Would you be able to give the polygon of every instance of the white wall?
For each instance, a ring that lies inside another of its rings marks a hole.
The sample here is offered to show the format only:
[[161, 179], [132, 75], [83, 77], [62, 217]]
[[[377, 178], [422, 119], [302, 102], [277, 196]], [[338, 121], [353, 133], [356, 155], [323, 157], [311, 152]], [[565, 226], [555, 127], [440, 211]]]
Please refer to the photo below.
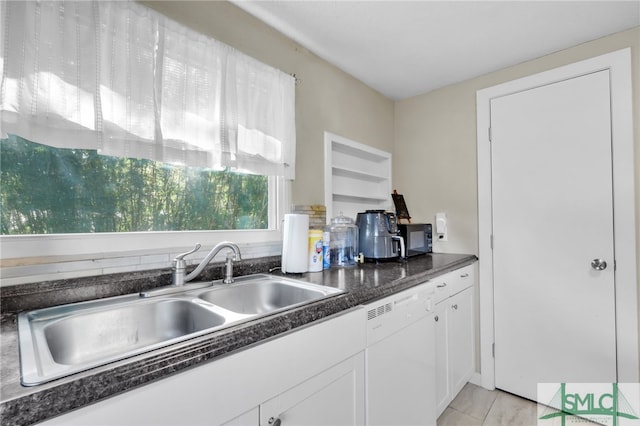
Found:
[[[447, 211], [449, 237], [447, 242], [434, 242], [434, 249], [440, 252], [451, 252], [478, 253], [476, 139], [476, 91], [505, 82], [631, 46], [634, 84], [635, 145], [640, 147], [640, 27], [596, 40], [537, 59], [395, 103], [395, 145], [393, 161], [393, 177], [394, 187], [405, 196], [410, 214], [415, 222], [433, 222], [436, 212]], [[636, 173], [636, 218], [640, 220], [640, 174]], [[640, 150], [636, 150], [636, 171], [640, 166]]]
[[[440, 89], [423, 95], [397, 102], [395, 106], [395, 140], [393, 176], [394, 187], [404, 194], [411, 214], [416, 222], [433, 222], [437, 211], [446, 211], [448, 216], [449, 242], [434, 242], [434, 252], [458, 252], [478, 254], [476, 122], [476, 91], [485, 88], [610, 52], [629, 47], [632, 53], [635, 165], [635, 208], [636, 224], [640, 225], [640, 127], [640, 27], [579, 45], [547, 56]], [[479, 366], [479, 328], [476, 328], [476, 352]], [[476, 291], [476, 326], [479, 327], [479, 303]], [[635, 252], [640, 253], [640, 246]]]

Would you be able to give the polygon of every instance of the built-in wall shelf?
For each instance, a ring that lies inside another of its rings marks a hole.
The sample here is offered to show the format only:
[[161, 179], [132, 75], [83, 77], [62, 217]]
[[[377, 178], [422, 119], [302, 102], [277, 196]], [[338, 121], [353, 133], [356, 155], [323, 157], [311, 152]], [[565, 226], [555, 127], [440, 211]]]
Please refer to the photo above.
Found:
[[376, 175], [356, 170], [334, 166], [332, 168], [332, 172], [334, 176], [344, 177], [349, 178], [355, 179], [368, 180], [376, 182], [383, 182], [389, 179], [387, 178], [389, 177]]
[[334, 192], [333, 197], [333, 201], [352, 202], [358, 202], [370, 204], [377, 204], [381, 202], [386, 202], [387, 200], [381, 197], [369, 197], [364, 194], [335, 193]]
[[391, 154], [364, 144], [333, 134], [325, 131], [325, 203], [327, 211], [327, 220], [341, 214], [356, 219], [356, 213], [371, 209], [379, 209], [388, 210], [392, 209], [391, 192]]

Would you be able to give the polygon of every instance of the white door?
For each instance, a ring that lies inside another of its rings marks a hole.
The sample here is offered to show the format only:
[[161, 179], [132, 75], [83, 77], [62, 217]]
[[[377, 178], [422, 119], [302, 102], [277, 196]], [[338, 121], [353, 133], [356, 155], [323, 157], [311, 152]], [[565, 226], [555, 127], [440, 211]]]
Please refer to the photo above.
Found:
[[[535, 400], [537, 382], [616, 382], [613, 227], [609, 71], [601, 71], [491, 100], [492, 195], [494, 250], [495, 357], [495, 387]], [[602, 263], [591, 265], [595, 258], [607, 264]]]

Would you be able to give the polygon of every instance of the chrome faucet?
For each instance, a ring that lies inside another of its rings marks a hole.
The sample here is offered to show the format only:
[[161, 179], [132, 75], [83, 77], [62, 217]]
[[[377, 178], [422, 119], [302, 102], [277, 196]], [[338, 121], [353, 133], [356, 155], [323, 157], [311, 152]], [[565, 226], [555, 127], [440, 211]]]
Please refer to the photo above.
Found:
[[201, 244], [197, 244], [193, 250], [179, 255], [174, 259], [172, 268], [173, 274], [173, 286], [181, 286], [198, 276], [207, 265], [218, 253], [222, 248], [228, 248], [232, 250], [226, 257], [224, 283], [229, 284], [234, 282], [233, 277], [233, 262], [241, 259], [240, 249], [234, 242], [224, 241], [217, 244], [191, 273], [186, 276], [186, 262], [183, 258], [195, 252], [201, 248]]
[[218, 244], [211, 250], [194, 271], [187, 275], [185, 257], [199, 250], [202, 246], [198, 243], [193, 250], [180, 254], [174, 258], [172, 269], [172, 285], [160, 287], [148, 290], [144, 290], [140, 292], [140, 297], [151, 297], [165, 295], [210, 286], [213, 282], [185, 284], [189, 281], [198, 276], [206, 266], [222, 248], [228, 248], [232, 250], [226, 255], [225, 274], [223, 283], [228, 284], [233, 283], [233, 262], [237, 260], [241, 260], [241, 254], [239, 248], [235, 243], [225, 241]]

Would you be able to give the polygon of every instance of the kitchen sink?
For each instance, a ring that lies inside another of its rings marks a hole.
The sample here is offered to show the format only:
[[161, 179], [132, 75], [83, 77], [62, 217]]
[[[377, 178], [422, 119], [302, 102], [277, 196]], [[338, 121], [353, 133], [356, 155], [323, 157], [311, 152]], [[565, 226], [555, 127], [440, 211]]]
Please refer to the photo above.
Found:
[[45, 342], [55, 363], [73, 365], [82, 364], [147, 347], [224, 324], [225, 318], [201, 306], [185, 300], [175, 300], [169, 299], [140, 304], [135, 304], [69, 316], [44, 326], [43, 331]]
[[334, 288], [307, 284], [283, 278], [266, 275], [250, 276], [246, 279], [240, 278], [234, 284], [209, 290], [199, 295], [201, 299], [223, 308], [237, 313], [258, 315], [267, 313], [271, 313], [321, 299], [341, 291]]
[[28, 386], [36, 385], [173, 344], [227, 327], [342, 293], [342, 290], [308, 283], [292, 279], [261, 274], [237, 278], [234, 284], [210, 283], [196, 283], [193, 287], [154, 297], [141, 297], [136, 294], [46, 308], [18, 314], [18, 328], [22, 384]]
[[137, 294], [46, 308], [18, 314], [18, 328], [21, 368], [21, 380], [24, 385], [36, 385], [64, 376], [122, 359], [164, 346], [220, 328], [242, 319], [237, 316], [225, 314], [204, 303], [195, 303], [187, 297], [166, 297], [154, 299], [142, 299]]

